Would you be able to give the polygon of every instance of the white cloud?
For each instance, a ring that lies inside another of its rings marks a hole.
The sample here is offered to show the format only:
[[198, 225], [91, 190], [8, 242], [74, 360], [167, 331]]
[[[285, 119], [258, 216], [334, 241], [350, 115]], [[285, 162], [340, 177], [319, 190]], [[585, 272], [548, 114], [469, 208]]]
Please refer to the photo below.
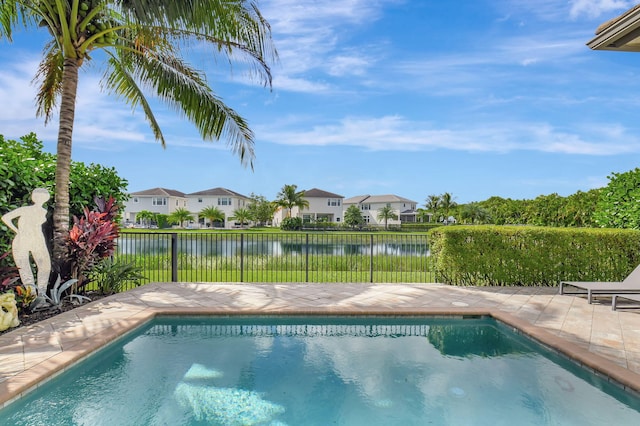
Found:
[[385, 116], [376, 118], [358, 117], [348, 117], [334, 123], [313, 126], [306, 130], [285, 130], [264, 127], [256, 129], [260, 139], [283, 145], [344, 146], [354, 146], [377, 151], [419, 151], [439, 149], [473, 152], [492, 152], [503, 153], [517, 151], [533, 151], [577, 155], [588, 155], [603, 156], [630, 153], [640, 153], [640, 139], [631, 131], [619, 126], [603, 125], [569, 131], [563, 130], [546, 123], [512, 122], [485, 123], [481, 126], [475, 125], [459, 128], [437, 127], [428, 122], [411, 121], [399, 116]]
[[571, 3], [570, 16], [573, 18], [577, 18], [584, 15], [590, 18], [596, 18], [602, 15], [631, 8], [635, 2], [630, 0], [573, 0]]

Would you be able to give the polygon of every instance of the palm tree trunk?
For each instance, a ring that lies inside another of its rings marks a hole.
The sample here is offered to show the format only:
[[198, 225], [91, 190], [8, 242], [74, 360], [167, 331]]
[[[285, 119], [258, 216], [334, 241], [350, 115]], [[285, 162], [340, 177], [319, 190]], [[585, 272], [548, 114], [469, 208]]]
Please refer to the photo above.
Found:
[[53, 255], [54, 261], [60, 260], [64, 254], [64, 243], [69, 227], [69, 194], [73, 127], [75, 112], [75, 107], [78, 79], [78, 72], [81, 60], [76, 58], [65, 58], [62, 78], [63, 82], [60, 113], [60, 121], [57, 145], [57, 157], [55, 179], [55, 203], [53, 217], [53, 226], [54, 230], [53, 241]]

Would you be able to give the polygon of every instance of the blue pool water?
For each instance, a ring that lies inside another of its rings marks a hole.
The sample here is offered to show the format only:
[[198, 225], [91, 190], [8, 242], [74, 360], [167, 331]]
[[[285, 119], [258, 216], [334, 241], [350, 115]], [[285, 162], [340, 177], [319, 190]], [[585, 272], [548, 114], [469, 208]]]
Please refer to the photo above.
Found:
[[361, 317], [215, 317], [171, 318], [159, 318], [94, 355], [1, 411], [0, 425], [270, 425], [492, 425], [640, 425], [640, 400], [489, 318]]

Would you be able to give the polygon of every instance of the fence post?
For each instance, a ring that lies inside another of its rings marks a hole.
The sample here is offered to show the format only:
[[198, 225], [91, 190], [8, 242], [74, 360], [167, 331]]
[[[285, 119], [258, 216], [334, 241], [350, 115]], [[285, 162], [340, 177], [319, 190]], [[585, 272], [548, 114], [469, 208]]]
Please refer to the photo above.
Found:
[[309, 283], [309, 233], [306, 234], [305, 255], [305, 282]]
[[244, 255], [243, 257], [244, 251], [244, 233], [241, 233], [240, 236], [240, 282], [245, 282], [243, 281], [244, 261]]
[[177, 237], [177, 233], [172, 233], [171, 236], [171, 278], [172, 282], [178, 282], [178, 250]]
[[374, 249], [373, 250], [374, 237], [373, 239], [374, 235], [372, 233], [370, 236], [370, 282], [372, 283], [374, 282], [373, 273], [373, 255]]

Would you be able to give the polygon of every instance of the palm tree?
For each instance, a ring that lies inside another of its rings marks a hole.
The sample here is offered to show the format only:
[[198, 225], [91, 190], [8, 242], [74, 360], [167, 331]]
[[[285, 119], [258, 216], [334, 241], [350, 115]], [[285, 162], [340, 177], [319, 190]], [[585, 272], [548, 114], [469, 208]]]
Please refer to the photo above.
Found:
[[184, 227], [183, 222], [193, 220], [193, 216], [189, 211], [184, 208], [178, 208], [170, 214], [168, 218], [169, 222], [175, 223], [179, 225], [179, 227]]
[[438, 195], [433, 194], [428, 196], [425, 202], [425, 209], [429, 212], [433, 214], [436, 218], [437, 219], [438, 212], [441, 206], [441, 197]]
[[291, 211], [293, 207], [297, 207], [301, 210], [309, 207], [309, 201], [304, 198], [304, 191], [297, 192], [297, 185], [284, 185], [278, 194], [274, 204], [280, 207], [288, 209], [287, 217], [291, 217]]
[[454, 197], [450, 193], [446, 192], [440, 196], [440, 203], [442, 211], [444, 211], [444, 219], [446, 224], [449, 224], [449, 213], [451, 209], [455, 208], [458, 204], [454, 201]]
[[240, 223], [241, 227], [242, 227], [250, 221], [251, 216], [251, 212], [246, 208], [239, 208], [233, 211], [233, 216], [229, 218], [236, 221]]
[[360, 209], [355, 205], [350, 205], [346, 210], [344, 214], [344, 223], [352, 228], [363, 224], [365, 220], [362, 214]]
[[202, 209], [198, 214], [201, 218], [202, 217], [210, 222], [213, 227], [213, 223], [225, 223], [225, 216], [224, 212], [217, 207], [213, 206], [209, 206]]
[[[225, 56], [231, 62], [240, 59], [249, 64], [253, 73], [266, 85], [271, 86], [270, 61], [275, 60], [277, 54], [272, 44], [270, 25], [262, 16], [253, 0], [160, 0], [152, 2], [139, 0], [0, 0], [0, 37], [11, 41], [15, 27], [23, 25], [28, 28], [46, 27], [52, 37], [45, 47], [35, 80], [39, 83], [37, 98], [37, 115], [44, 116], [47, 123], [56, 104], [60, 102], [55, 184], [54, 233], [54, 259], [62, 258], [64, 238], [69, 228], [69, 173], [71, 161], [72, 139], [79, 69], [96, 58], [104, 58], [105, 72], [102, 86], [132, 106], [142, 109], [155, 137], [164, 148], [166, 142], [145, 93], [152, 93], [192, 122], [205, 140], [218, 140], [224, 137], [234, 153], [238, 154], [243, 164], [253, 164], [254, 150], [254, 137], [245, 120], [218, 98], [208, 84], [204, 73], [185, 62], [180, 50], [191, 45], [200, 49], [203, 43], [213, 47], [212, 54]], [[102, 51], [105, 55], [97, 55], [94, 51]]]
[[154, 220], [156, 215], [152, 212], [148, 210], [142, 210], [136, 214], [135, 219], [136, 221], [140, 221], [140, 223], [144, 226], [148, 226], [150, 222]]
[[383, 220], [384, 222], [385, 230], [388, 229], [388, 220], [390, 219], [395, 220], [399, 217], [398, 216], [395, 212], [395, 210], [389, 205], [387, 205], [377, 210], [377, 219], [379, 220]]

